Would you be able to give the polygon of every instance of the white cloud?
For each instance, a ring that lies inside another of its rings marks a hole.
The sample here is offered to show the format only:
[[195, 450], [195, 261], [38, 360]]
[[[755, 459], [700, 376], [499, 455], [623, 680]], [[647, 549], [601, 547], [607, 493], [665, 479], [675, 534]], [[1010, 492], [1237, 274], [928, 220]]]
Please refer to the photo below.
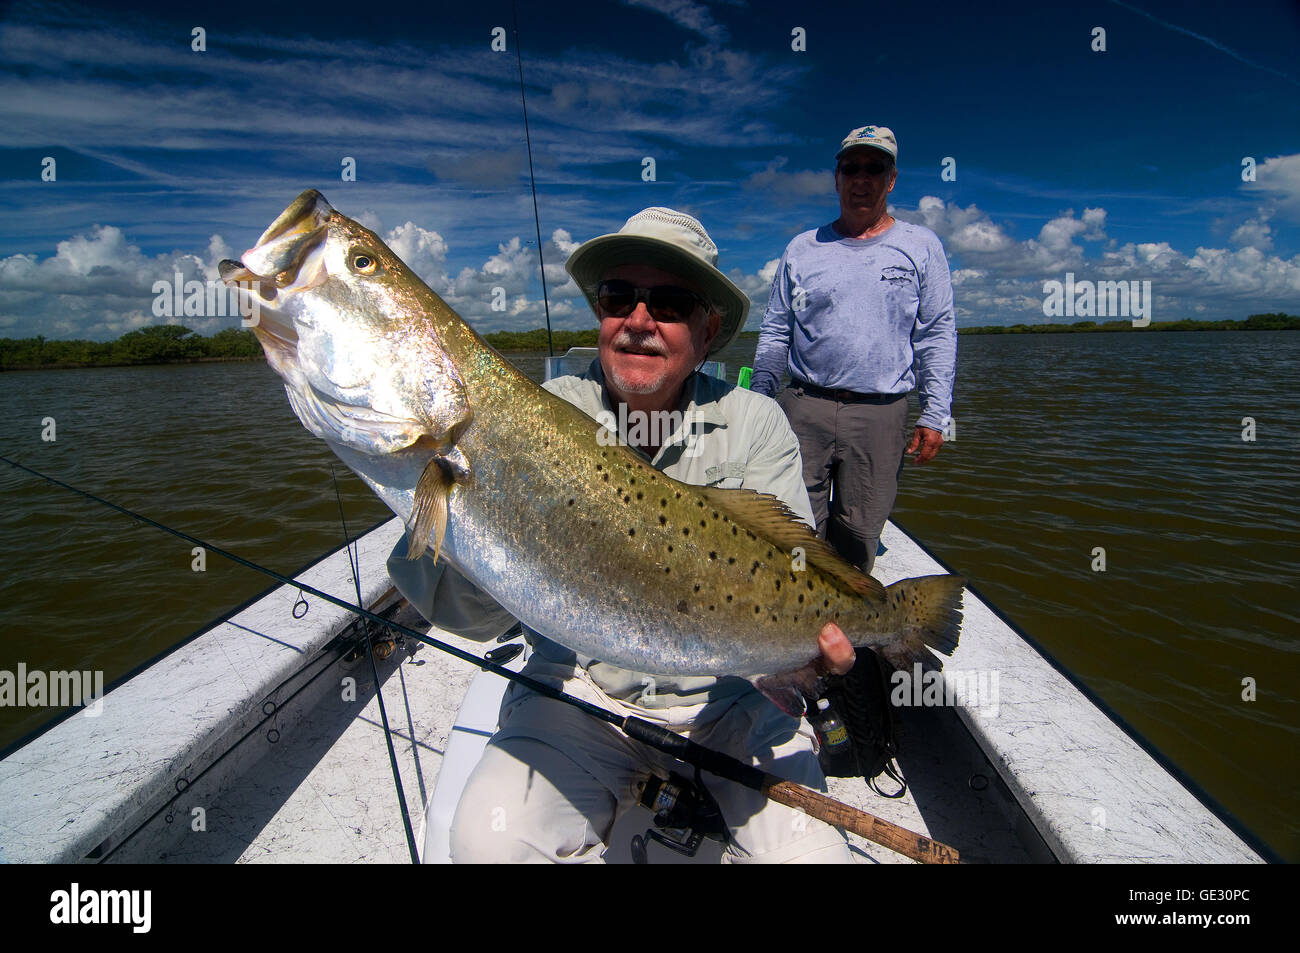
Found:
[[1262, 213], [1247, 220], [1232, 232], [1230, 242], [1237, 247], [1249, 246], [1262, 250], [1269, 250], [1273, 247], [1272, 230], [1267, 221], [1270, 216], [1266, 213]]
[[[1028, 323], [1042, 320], [1043, 280], [1062, 280], [1066, 271], [1073, 272], [1077, 280], [1150, 280], [1156, 300], [1155, 320], [1172, 320], [1189, 316], [1240, 319], [1251, 313], [1279, 310], [1295, 312], [1300, 301], [1300, 255], [1287, 259], [1269, 254], [1273, 243], [1264, 210], [1246, 221], [1233, 234], [1234, 250], [1199, 247], [1190, 257], [1166, 242], [1117, 242], [1106, 234], [1107, 210], [1100, 208], [1085, 209], [1080, 217], [1068, 209], [1043, 225], [1036, 236], [1019, 242], [1000, 224], [974, 205], [963, 208], [926, 195], [915, 210], [890, 209], [897, 218], [927, 226], [939, 235], [952, 262], [957, 317], [962, 324]], [[1087, 246], [1101, 245], [1096, 253]]]
[[1267, 158], [1256, 166], [1255, 181], [1242, 183], [1242, 188], [1261, 197], [1290, 218], [1300, 220], [1300, 153]]
[[761, 192], [765, 200], [778, 202], [787, 205], [817, 197], [833, 197], [835, 193], [834, 176], [830, 169], [814, 170], [784, 171], [789, 161], [787, 156], [777, 156], [763, 169], [750, 175], [742, 184], [746, 189]]

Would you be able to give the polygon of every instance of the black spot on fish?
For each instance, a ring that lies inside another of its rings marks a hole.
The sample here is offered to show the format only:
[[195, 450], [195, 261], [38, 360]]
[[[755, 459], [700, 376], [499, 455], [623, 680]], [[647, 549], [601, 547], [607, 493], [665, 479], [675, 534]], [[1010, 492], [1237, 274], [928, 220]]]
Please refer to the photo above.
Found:
[[700, 584], [695, 584], [694, 589], [695, 592], [699, 592], [701, 588]]
[[602, 475], [602, 479], [607, 483], [609, 479], [609, 475], [610, 474], [606, 473]]
[[777, 591], [779, 591], [781, 586], [781, 579], [780, 581], [779, 579], [775, 581], [775, 587]]
[[699, 508], [704, 508], [705, 503], [701, 500], [700, 499], [697, 503], [697, 504]]
[[671, 567], [666, 566], [664, 569], [665, 573], [667, 574], [671, 572]]
[[596, 468], [598, 472], [603, 470], [603, 466], [597, 463]]
[[673, 552], [674, 548], [672, 544], [667, 545], [667, 550], [670, 554], [671, 553]]
[[688, 606], [686, 600], [680, 600], [677, 604], [676, 608], [678, 612], [684, 614], [688, 614]]
[[661, 507], [665, 507], [667, 506], [667, 502], [666, 498], [662, 499], [661, 500]]
[[715, 611], [715, 605], [711, 605], [708, 607], [709, 611]]
[[734, 526], [733, 525], [732, 530], [733, 535], [737, 535], [738, 533], [738, 528]]
[[635, 529], [631, 527], [628, 531], [630, 537], [634, 537], [635, 535]]
[[733, 599], [733, 595], [729, 593], [726, 597], [726, 600], [729, 604]]
[[690, 531], [689, 527], [684, 527], [682, 531], [684, 536], [689, 536]]
[[814, 588], [814, 584], [812, 580], [811, 579], [807, 581], [807, 586], [809, 590], [813, 590]]
[[804, 596], [801, 592], [798, 597], [798, 602], [802, 604], [804, 601]]
[[729, 557], [728, 559], [728, 563], [734, 565], [736, 561], [734, 557]]
[[829, 607], [829, 600], [827, 599], [825, 600], [824, 601], [824, 607]]
[[682, 497], [682, 493], [678, 490], [676, 493], [676, 498], [679, 499]]
[[571, 506], [575, 504], [575, 500], [574, 498], [570, 498], [567, 505]]
[[700, 521], [700, 525], [703, 529], [707, 527], [707, 523], [704, 519]]
[[719, 518], [719, 514], [717, 511], [713, 511], [712, 516], [715, 520]]
[[771, 559], [773, 555], [773, 551], [769, 549], [766, 554], [766, 558]]
[[755, 605], [754, 609], [756, 614], [760, 613], [761, 609], [759, 605]]
[[636, 493], [636, 497], [639, 501], [643, 498], [643, 494], [640, 490]]
[[717, 556], [716, 550], [709, 553], [709, 560], [716, 560]]
[[662, 515], [658, 518], [661, 525], [666, 525], [667, 521], [667, 517]]

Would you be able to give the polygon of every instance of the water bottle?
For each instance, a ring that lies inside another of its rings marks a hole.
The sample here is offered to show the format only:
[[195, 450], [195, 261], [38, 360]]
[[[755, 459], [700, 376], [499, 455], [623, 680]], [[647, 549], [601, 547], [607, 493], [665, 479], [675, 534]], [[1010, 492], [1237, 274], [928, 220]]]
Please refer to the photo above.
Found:
[[809, 710], [808, 719], [815, 732], [819, 747], [818, 757], [826, 776], [852, 776], [857, 773], [855, 769], [856, 756], [848, 730], [832, 708], [828, 699], [822, 698], [816, 702], [816, 712]]

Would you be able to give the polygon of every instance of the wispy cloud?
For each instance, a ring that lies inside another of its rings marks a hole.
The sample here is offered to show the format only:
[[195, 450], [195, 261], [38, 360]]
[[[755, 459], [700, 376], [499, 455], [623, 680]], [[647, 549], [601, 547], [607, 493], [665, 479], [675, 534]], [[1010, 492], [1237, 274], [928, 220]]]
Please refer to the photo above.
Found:
[[1250, 59], [1231, 48], [1211, 38], [1159, 18], [1148, 12], [1121, 0], [1108, 0], [1112, 3], [1141, 16], [1165, 28], [1195, 39], [1225, 54], [1250, 67], [1270, 73], [1296, 86], [1300, 86], [1300, 81], [1289, 74], [1277, 69]]
[[625, 5], [650, 10], [667, 18], [681, 28], [697, 34], [710, 42], [719, 44], [727, 41], [728, 33], [725, 28], [714, 21], [712, 14], [706, 6], [693, 0], [623, 0]]

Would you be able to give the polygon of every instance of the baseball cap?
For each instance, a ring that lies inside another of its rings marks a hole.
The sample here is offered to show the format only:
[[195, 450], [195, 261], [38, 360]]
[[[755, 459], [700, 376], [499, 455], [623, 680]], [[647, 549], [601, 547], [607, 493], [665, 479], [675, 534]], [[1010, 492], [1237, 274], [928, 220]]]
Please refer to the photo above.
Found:
[[869, 125], [852, 130], [843, 140], [839, 151], [836, 155], [837, 160], [849, 150], [858, 147], [872, 147], [888, 153], [892, 159], [897, 160], [898, 145], [894, 133], [888, 127]]

